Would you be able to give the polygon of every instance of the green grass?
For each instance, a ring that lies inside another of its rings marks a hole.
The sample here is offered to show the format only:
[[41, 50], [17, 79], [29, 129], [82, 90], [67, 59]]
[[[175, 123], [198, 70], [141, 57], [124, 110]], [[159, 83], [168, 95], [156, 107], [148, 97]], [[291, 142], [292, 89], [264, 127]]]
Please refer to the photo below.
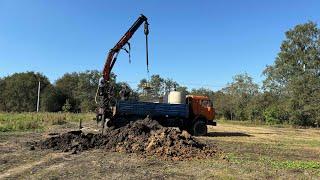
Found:
[[260, 121], [251, 121], [247, 120], [243, 121], [237, 120], [230, 120], [220, 119], [219, 118], [218, 123], [225, 124], [237, 125], [248, 126], [263, 126], [261, 127], [265, 126], [269, 127], [284, 128], [291, 128], [295, 127], [295, 126], [288, 124], [270, 124]]
[[288, 161], [280, 162], [274, 161], [271, 163], [273, 167], [277, 168], [294, 169], [298, 169], [302, 170], [309, 169], [320, 169], [320, 162], [310, 161]]
[[51, 125], [62, 125], [67, 123], [68, 122], [79, 122], [80, 120], [84, 121], [88, 120], [92, 120], [94, 116], [94, 114], [90, 113], [83, 113], [79, 114], [71, 113], [47, 113], [41, 112], [39, 113], [0, 113], [0, 132], [24, 131], [41, 131], [45, 129], [47, 127]]
[[287, 160], [271, 159], [273, 158], [267, 156], [263, 156], [259, 158], [255, 158], [253, 155], [247, 154], [237, 155], [233, 153], [229, 153], [226, 155], [226, 159], [233, 163], [242, 165], [247, 163], [248, 164], [259, 163], [271, 167], [275, 169], [286, 169], [305, 170], [310, 170], [314, 169], [315, 170], [319, 170], [320, 168], [320, 162], [309, 160], [310, 161], [302, 160]]

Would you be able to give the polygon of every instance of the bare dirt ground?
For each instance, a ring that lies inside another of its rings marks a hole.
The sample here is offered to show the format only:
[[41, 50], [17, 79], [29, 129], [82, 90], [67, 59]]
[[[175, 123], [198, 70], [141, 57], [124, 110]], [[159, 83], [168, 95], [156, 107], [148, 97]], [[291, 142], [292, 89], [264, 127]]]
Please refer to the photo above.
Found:
[[[196, 159], [181, 161], [164, 160], [155, 156], [142, 157], [136, 154], [132, 154], [115, 152], [109, 152], [102, 149], [94, 149], [74, 154], [51, 150], [30, 150], [29, 141], [39, 141], [49, 137], [49, 134], [66, 132], [72, 130], [77, 130], [78, 124], [68, 123], [66, 124], [53, 126], [44, 132], [20, 132], [0, 133], [0, 179], [200, 179], [293, 179], [320, 179], [320, 129], [307, 129], [277, 128], [264, 126], [252, 127], [222, 123], [215, 127], [210, 127], [208, 136], [196, 138], [197, 140], [207, 144], [212, 144], [219, 147], [223, 152], [206, 159]], [[87, 131], [94, 131], [95, 127], [94, 122], [86, 122], [83, 126], [88, 127]]]

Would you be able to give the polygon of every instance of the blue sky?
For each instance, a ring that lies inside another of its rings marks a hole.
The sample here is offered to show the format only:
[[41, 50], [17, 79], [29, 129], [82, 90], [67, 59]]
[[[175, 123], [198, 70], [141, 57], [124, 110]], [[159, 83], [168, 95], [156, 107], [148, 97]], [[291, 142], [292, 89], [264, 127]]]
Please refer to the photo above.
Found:
[[[41, 72], [53, 82], [67, 72], [81, 71], [95, 69], [102, 70], [107, 53], [127, 30], [142, 12], [149, 18], [150, 28], [149, 42], [150, 64], [150, 73], [172, 78], [191, 88], [204, 87], [216, 90], [222, 88], [226, 83], [231, 82], [234, 75], [246, 72], [254, 78], [255, 82], [260, 83], [264, 78], [261, 74], [266, 65], [273, 63], [282, 41], [285, 37], [284, 32], [298, 24], [313, 21], [319, 24], [320, 12], [320, 1], [276, 0], [261, 1], [255, 0], [204, 0], [200, 1], [192, 0], [162, 1], [141, 0], [137, 1], [129, 0], [116, 1], [91, 0], [54, 0], [0, 0], [0, 78], [16, 72], [31, 71]], [[147, 77], [145, 62], [145, 49], [143, 27], [136, 32], [131, 42], [132, 48], [132, 63], [128, 64], [128, 55], [124, 52], [120, 55], [114, 70], [117, 75], [119, 81], [126, 81], [133, 85], [143, 78]]]

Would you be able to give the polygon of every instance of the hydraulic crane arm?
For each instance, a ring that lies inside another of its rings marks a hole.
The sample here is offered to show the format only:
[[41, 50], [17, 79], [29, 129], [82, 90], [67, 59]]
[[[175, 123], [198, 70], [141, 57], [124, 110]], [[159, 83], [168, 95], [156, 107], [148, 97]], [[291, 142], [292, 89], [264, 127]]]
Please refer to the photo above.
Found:
[[[110, 79], [110, 74], [112, 69], [116, 62], [119, 51], [126, 45], [133, 35], [142, 24], [143, 22], [144, 24], [144, 32], [146, 36], [146, 46], [148, 42], [148, 41], [147, 37], [149, 33], [148, 24], [149, 26], [147, 19], [144, 15], [141, 15], [134, 23], [130, 28], [122, 37], [119, 41], [109, 52], [104, 66], [103, 73], [103, 78], [105, 82], [108, 82]], [[146, 62], [148, 67], [148, 47], [146, 51], [147, 58]]]
[[[130, 45], [128, 42], [140, 26], [144, 23], [144, 33], [146, 36], [146, 56], [147, 71], [148, 69], [148, 36], [149, 32], [148, 25], [149, 25], [147, 19], [144, 15], [141, 15], [134, 23], [130, 28], [122, 37], [114, 47], [109, 51], [103, 70], [103, 77], [99, 80], [99, 84], [95, 100], [99, 105], [97, 112], [97, 122], [102, 121], [103, 123], [102, 129], [104, 129], [104, 124], [105, 126], [106, 119], [111, 119], [113, 114], [112, 106], [114, 105], [114, 99], [115, 99], [113, 91], [113, 87], [110, 81], [110, 75], [113, 68], [116, 62], [119, 53], [121, 49], [123, 49], [128, 52], [124, 47], [127, 43], [129, 46], [129, 52], [130, 50]], [[98, 95], [100, 98], [99, 104], [97, 99]], [[129, 56], [130, 59], [130, 53]]]

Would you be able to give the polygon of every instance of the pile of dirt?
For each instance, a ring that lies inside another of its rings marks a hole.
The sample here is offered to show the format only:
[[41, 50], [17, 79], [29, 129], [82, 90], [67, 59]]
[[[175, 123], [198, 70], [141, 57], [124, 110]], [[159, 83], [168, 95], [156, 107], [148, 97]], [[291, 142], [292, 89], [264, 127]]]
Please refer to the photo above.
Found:
[[76, 153], [82, 151], [91, 149], [104, 148], [109, 151], [130, 153], [134, 153], [146, 156], [157, 156], [163, 159], [172, 160], [180, 160], [196, 158], [206, 158], [215, 155], [218, 148], [212, 145], [210, 146], [200, 143], [187, 132], [161, 126], [157, 121], [146, 118], [147, 119], [132, 122], [123, 127], [114, 130], [109, 129], [103, 134], [94, 134], [90, 133], [86, 134], [81, 131], [73, 131], [46, 139], [37, 143], [37, 146], [43, 149], [47, 149], [60, 150], [64, 152], [69, 152]]

